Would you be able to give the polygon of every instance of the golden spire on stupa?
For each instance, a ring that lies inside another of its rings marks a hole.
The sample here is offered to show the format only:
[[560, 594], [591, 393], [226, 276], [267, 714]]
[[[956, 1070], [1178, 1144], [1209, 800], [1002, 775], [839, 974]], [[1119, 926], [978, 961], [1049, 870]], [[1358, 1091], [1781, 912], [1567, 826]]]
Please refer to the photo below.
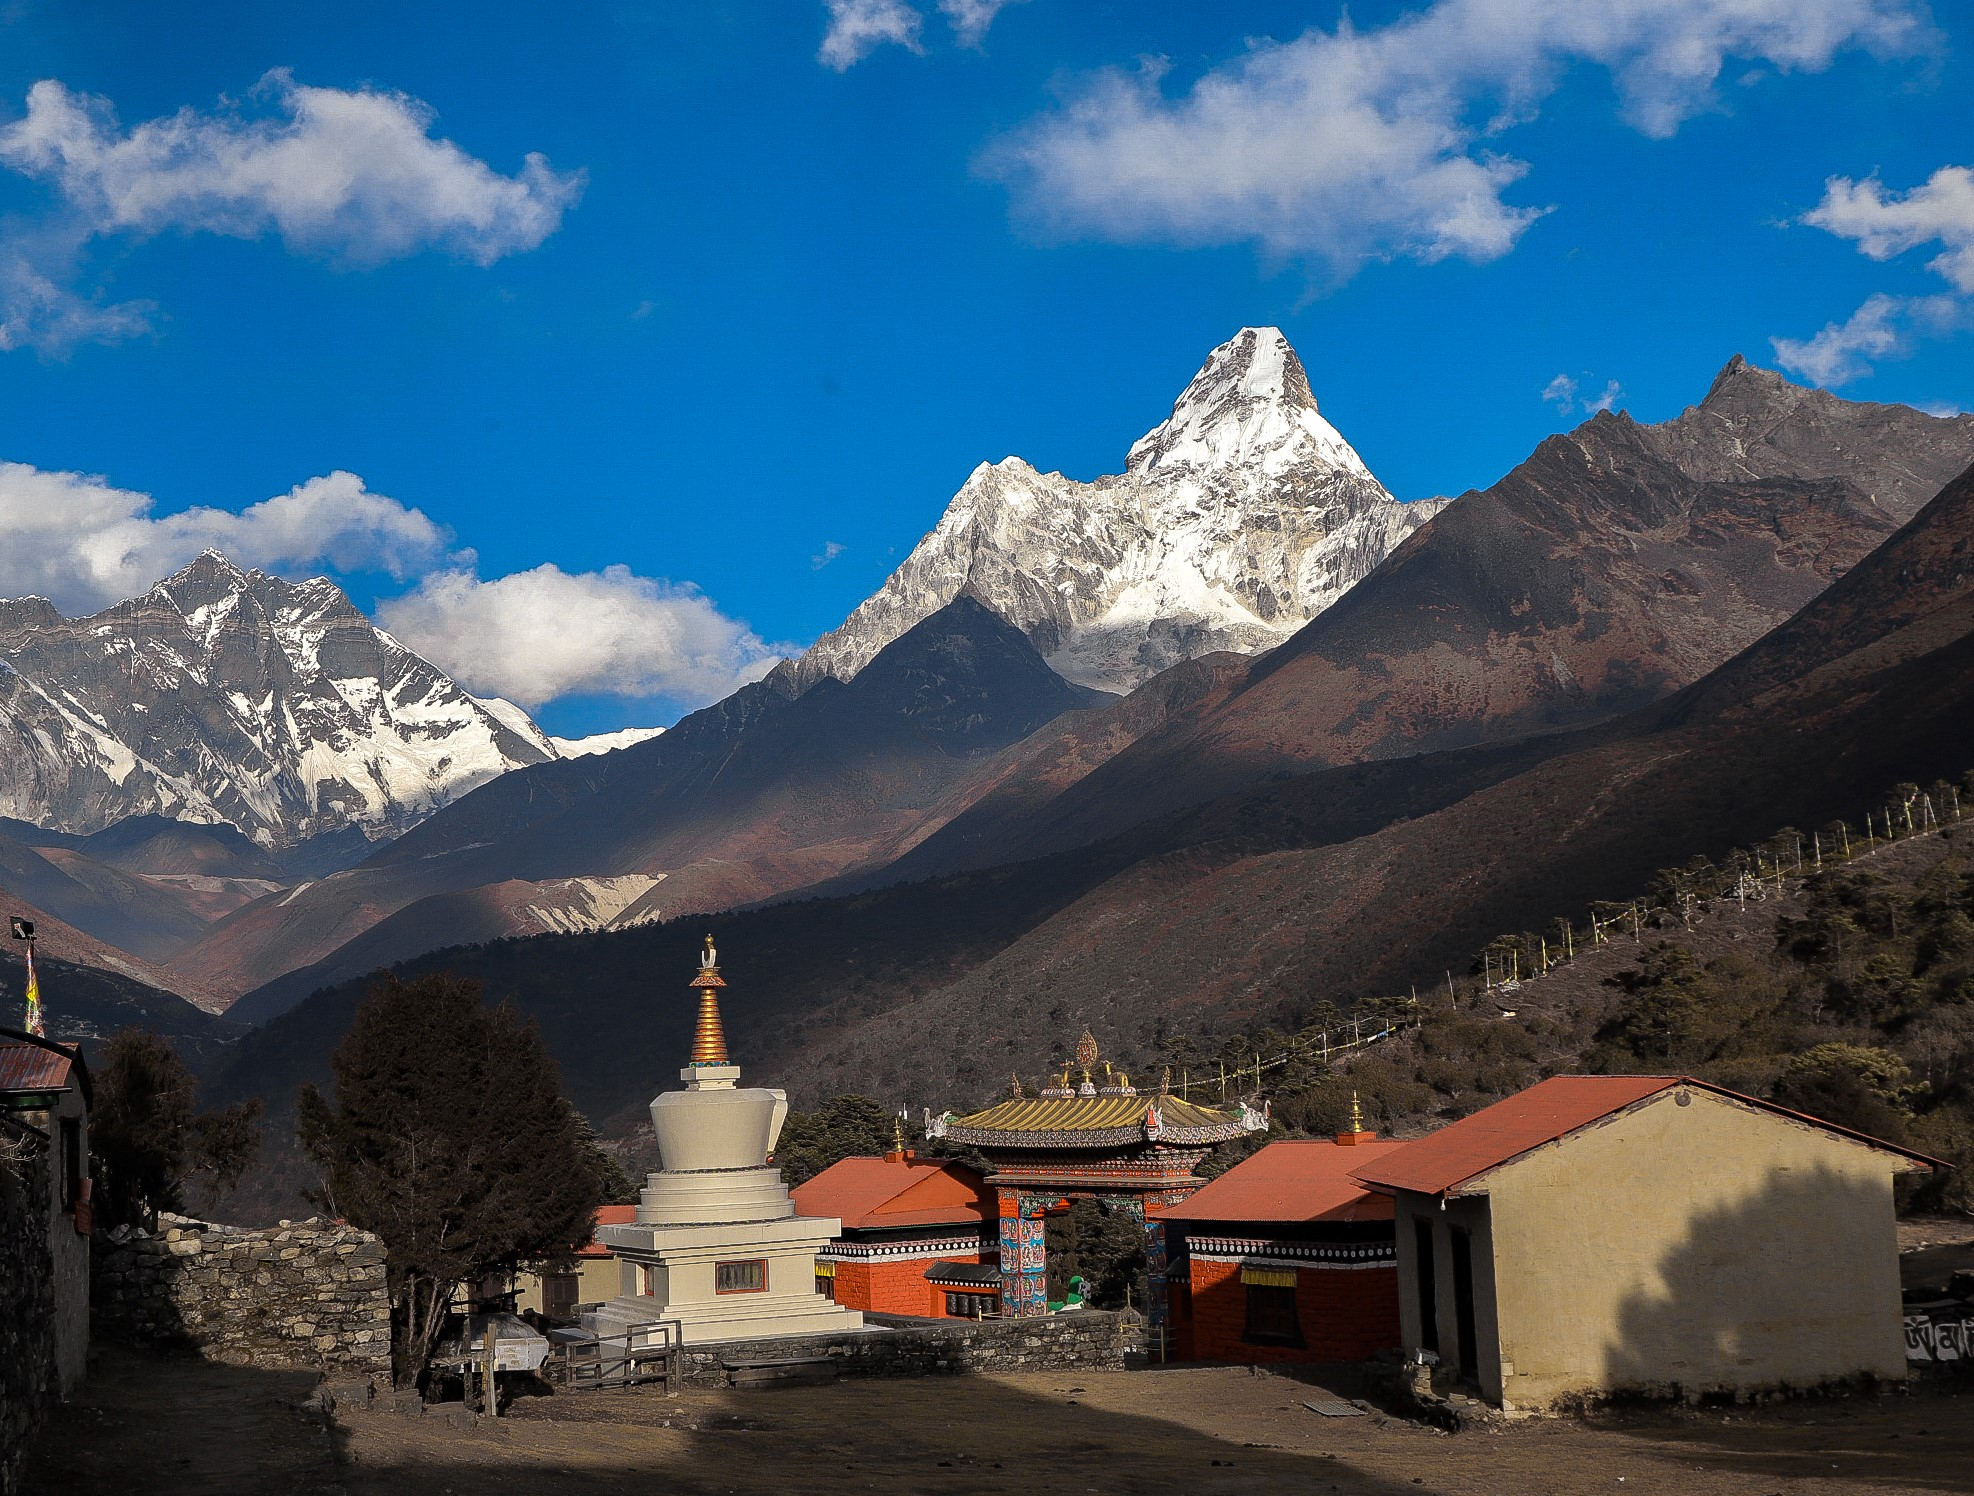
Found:
[[732, 1063], [727, 1050], [718, 1005], [717, 990], [725, 985], [719, 973], [713, 937], [710, 933], [706, 936], [699, 972], [689, 986], [700, 990], [700, 1006], [695, 1029], [690, 1062], [694, 1066], [728, 1066]]

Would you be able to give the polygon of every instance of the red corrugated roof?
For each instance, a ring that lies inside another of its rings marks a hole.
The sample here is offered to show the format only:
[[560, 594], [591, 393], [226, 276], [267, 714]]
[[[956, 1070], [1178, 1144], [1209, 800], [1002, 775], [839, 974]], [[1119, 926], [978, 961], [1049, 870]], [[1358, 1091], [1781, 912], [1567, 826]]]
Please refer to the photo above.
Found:
[[1939, 1161], [1855, 1131], [1686, 1076], [1555, 1076], [1411, 1143], [1354, 1171], [1361, 1182], [1386, 1189], [1441, 1195], [1526, 1153], [1676, 1085], [1692, 1086], [1762, 1110], [1785, 1116], [1932, 1167], [1944, 1167]]
[[998, 1218], [998, 1208], [977, 1172], [949, 1160], [894, 1160], [880, 1157], [855, 1157], [841, 1160], [791, 1192], [799, 1215], [840, 1219], [845, 1229], [951, 1224], [973, 1225]]
[[1217, 1177], [1185, 1200], [1150, 1213], [1156, 1218], [1191, 1221], [1296, 1222], [1391, 1219], [1393, 1212], [1391, 1198], [1368, 1191], [1353, 1175], [1353, 1169], [1407, 1145], [1382, 1138], [1347, 1146], [1325, 1140], [1276, 1140]]
[[1433, 1194], [1444, 1193], [1478, 1174], [1678, 1083], [1678, 1076], [1556, 1076], [1472, 1114], [1356, 1170], [1357, 1178], [1368, 1184]]
[[[595, 1211], [594, 1226], [634, 1224], [636, 1216], [637, 1206], [633, 1204], [623, 1205], [603, 1205]], [[606, 1258], [614, 1255], [614, 1249], [600, 1243], [593, 1236], [591, 1242], [577, 1251], [575, 1255], [580, 1258]]]
[[0, 1040], [0, 1091], [9, 1092], [55, 1091], [69, 1088], [72, 1079], [73, 1061], [69, 1056], [30, 1041]]

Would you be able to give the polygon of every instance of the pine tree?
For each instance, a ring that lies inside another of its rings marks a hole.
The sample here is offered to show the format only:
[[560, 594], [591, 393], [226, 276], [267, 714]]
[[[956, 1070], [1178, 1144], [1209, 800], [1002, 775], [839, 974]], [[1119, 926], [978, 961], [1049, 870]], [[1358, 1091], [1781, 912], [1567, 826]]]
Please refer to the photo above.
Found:
[[437, 971], [407, 983], [388, 976], [373, 987], [332, 1058], [334, 1102], [304, 1086], [298, 1123], [303, 1147], [323, 1170], [322, 1204], [384, 1242], [393, 1315], [394, 1371], [400, 1386], [418, 1379], [428, 1364], [456, 1288], [524, 1262], [557, 1265], [590, 1239], [595, 1208], [607, 1199], [611, 1174], [585, 1122], [561, 1094], [559, 1074], [535, 1025], [510, 1006], [486, 1007], [480, 983]]
[[195, 1112], [197, 1082], [167, 1041], [152, 1031], [129, 1028], [115, 1033], [97, 1070], [90, 1134], [101, 1190], [97, 1211], [104, 1224], [154, 1224], [158, 1212], [182, 1209], [185, 1187], [195, 1175], [206, 1174], [204, 1193], [208, 1209], [233, 1186], [258, 1154], [262, 1105], [258, 1098], [201, 1114]]

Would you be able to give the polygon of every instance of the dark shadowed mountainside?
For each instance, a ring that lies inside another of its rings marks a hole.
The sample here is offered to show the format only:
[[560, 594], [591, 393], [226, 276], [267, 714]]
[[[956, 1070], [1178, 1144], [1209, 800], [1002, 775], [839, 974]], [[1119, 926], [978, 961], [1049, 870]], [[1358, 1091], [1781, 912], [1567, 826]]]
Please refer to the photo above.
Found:
[[[757, 900], [833, 876], [906, 828], [974, 765], [1064, 713], [1113, 698], [1066, 682], [1046, 665], [1027, 638], [970, 597], [962, 597], [914, 626], [847, 683], [829, 679], [794, 697], [785, 671], [749, 687], [655, 739], [624, 751], [504, 776], [356, 869], [259, 901], [221, 923], [176, 965], [217, 987], [239, 992], [302, 966], [314, 968], [242, 1010], [264, 1017], [288, 996], [439, 944], [557, 927], [526, 916], [558, 880], [661, 879], [611, 917], [620, 926], [647, 921], [659, 912], [715, 908]], [[401, 910], [406, 917], [326, 967], [316, 965]]]

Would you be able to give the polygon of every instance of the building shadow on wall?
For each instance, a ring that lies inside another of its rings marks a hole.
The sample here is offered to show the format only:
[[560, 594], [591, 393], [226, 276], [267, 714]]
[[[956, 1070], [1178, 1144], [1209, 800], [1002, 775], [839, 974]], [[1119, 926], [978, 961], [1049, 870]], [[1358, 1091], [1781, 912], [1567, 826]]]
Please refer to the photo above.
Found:
[[[1620, 1405], [1668, 1397], [1699, 1406], [1694, 1414], [1650, 1414], [1655, 1433], [1688, 1446], [1708, 1465], [1783, 1478], [1869, 1477], [1889, 1453], [1938, 1455], [1917, 1468], [1900, 1461], [1901, 1484], [1961, 1492], [1974, 1462], [1974, 1402], [1948, 1399], [1900, 1400], [1896, 1409], [1883, 1394], [1901, 1386], [1905, 1365], [1894, 1228], [1882, 1188], [1821, 1168], [1774, 1176], [1754, 1196], [1695, 1216], [1686, 1235], [1661, 1256], [1656, 1285], [1641, 1285], [1622, 1300], [1604, 1353], [1604, 1384]], [[1737, 1391], [1783, 1395], [1753, 1417], [1736, 1409]]]

